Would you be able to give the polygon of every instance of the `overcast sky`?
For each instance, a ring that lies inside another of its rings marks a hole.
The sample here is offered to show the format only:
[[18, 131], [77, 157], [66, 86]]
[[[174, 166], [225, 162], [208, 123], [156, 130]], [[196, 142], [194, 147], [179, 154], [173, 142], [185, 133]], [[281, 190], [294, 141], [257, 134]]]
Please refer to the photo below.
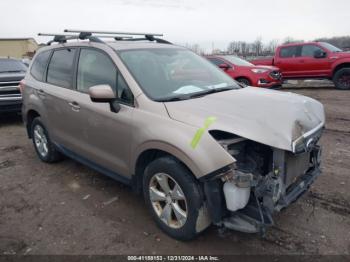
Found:
[[350, 0], [246, 0], [240, 1], [228, 0], [74, 0], [0, 0], [0, 37], [34, 37], [40, 42], [48, 40], [35, 36], [39, 32], [61, 32], [66, 28], [124, 31], [159, 32], [164, 33], [167, 40], [178, 43], [197, 43], [210, 50], [213, 42], [215, 48], [226, 48], [231, 40], [253, 41], [256, 37], [261, 36], [264, 43], [274, 39], [282, 40], [288, 36], [299, 39], [311, 40], [318, 37], [324, 37], [350, 35]]

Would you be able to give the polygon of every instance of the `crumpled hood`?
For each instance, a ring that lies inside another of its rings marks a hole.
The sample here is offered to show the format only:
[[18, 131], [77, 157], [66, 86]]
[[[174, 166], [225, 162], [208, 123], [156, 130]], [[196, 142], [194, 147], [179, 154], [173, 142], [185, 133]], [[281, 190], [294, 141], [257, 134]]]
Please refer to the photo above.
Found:
[[263, 144], [282, 149], [292, 151], [292, 142], [307, 132], [325, 122], [325, 117], [323, 105], [319, 102], [311, 98], [292, 93], [251, 87], [246, 88], [216, 93], [202, 97], [188, 100], [173, 102], [166, 102], [165, 105], [171, 118], [200, 128], [204, 126], [205, 120], [209, 117], [215, 117], [216, 121], [209, 127], [209, 130], [219, 130], [228, 132]]

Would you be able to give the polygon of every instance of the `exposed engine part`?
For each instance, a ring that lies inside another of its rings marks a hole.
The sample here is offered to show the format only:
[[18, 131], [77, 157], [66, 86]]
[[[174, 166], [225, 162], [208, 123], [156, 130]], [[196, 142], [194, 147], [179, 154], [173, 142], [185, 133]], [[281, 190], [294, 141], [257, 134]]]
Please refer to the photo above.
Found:
[[260, 232], [263, 237], [266, 227], [273, 225], [272, 215], [275, 211], [279, 211], [297, 199], [315, 179], [320, 173], [319, 167], [321, 154], [320, 146], [314, 145], [309, 151], [296, 154], [288, 151], [263, 145], [256, 142], [241, 138], [225, 132], [216, 132], [212, 134], [226, 151], [236, 160], [234, 164], [215, 178], [222, 183], [220, 188], [223, 192], [223, 201], [226, 211], [221, 209], [220, 213], [222, 220], [217, 217], [216, 224], [223, 225], [228, 228], [244, 232], [248, 232], [255, 233]]
[[251, 190], [250, 187], [239, 187], [232, 181], [226, 181], [223, 187], [226, 203], [227, 209], [231, 211], [236, 211], [245, 207], [249, 201], [250, 193]]

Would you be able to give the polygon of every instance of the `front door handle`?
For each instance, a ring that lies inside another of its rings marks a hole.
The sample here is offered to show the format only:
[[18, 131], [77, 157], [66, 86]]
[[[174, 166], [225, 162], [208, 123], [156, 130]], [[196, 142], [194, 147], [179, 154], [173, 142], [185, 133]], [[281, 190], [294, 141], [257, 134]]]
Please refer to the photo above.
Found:
[[80, 109], [80, 107], [78, 103], [74, 101], [69, 103], [68, 103], [71, 107], [72, 110], [76, 112], [78, 112]]

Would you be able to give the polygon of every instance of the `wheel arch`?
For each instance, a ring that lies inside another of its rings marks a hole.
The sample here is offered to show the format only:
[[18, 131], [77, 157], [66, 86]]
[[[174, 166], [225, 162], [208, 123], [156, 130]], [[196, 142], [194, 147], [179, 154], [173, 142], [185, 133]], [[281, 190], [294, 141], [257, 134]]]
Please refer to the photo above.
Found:
[[236, 79], [234, 80], [239, 81], [239, 79], [245, 79], [249, 81], [251, 85], [253, 83], [252, 79], [251, 79], [247, 76], [239, 76], [234, 78]]
[[28, 111], [26, 115], [26, 126], [27, 134], [29, 138], [32, 138], [31, 131], [31, 127], [32, 123], [35, 118], [40, 117], [40, 115], [36, 110], [32, 109], [28, 110]]
[[137, 157], [133, 161], [132, 167], [134, 171], [133, 174], [133, 185], [136, 192], [140, 193], [142, 188], [142, 179], [144, 171], [148, 164], [158, 158], [165, 156], [173, 157], [187, 168], [196, 179], [201, 175], [200, 171], [196, 166], [190, 159], [189, 157], [185, 156], [183, 152], [176, 148], [170, 145], [159, 144], [156, 146], [144, 147], [138, 151]]
[[337, 71], [344, 68], [350, 68], [350, 62], [342, 62], [338, 64], [333, 68], [332, 74], [332, 78], [333, 78]]

